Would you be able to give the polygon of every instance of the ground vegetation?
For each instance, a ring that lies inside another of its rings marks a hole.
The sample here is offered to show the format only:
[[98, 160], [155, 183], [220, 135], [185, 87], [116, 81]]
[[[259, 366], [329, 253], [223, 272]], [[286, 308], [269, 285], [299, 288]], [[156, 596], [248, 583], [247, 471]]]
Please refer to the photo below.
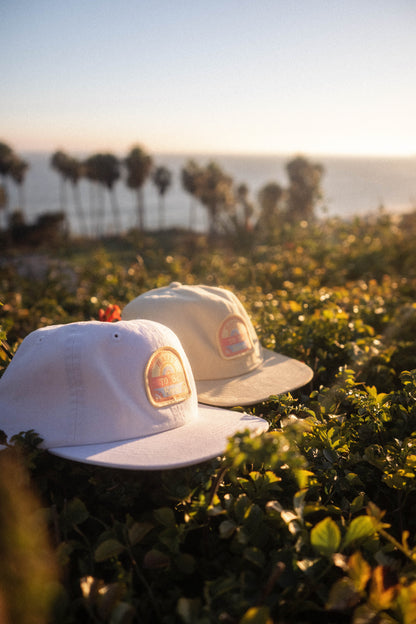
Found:
[[[174, 282], [214, 284], [233, 290], [247, 308], [263, 346], [308, 362], [315, 374], [309, 385], [244, 409], [269, 420], [270, 432], [253, 439], [243, 433], [230, 440], [225, 456], [188, 469], [143, 473], [94, 467], [61, 460], [42, 450], [35, 431], [0, 440], [9, 447], [0, 456], [16, 462], [25, 476], [14, 481], [1, 469], [0, 533], [11, 538], [1, 540], [0, 586], [16, 589], [0, 595], [0, 607], [16, 622], [43, 622], [87, 623], [240, 624], [316, 624], [411, 624], [415, 622], [416, 574], [416, 214], [395, 217], [382, 213], [371, 218], [286, 221], [265, 234], [253, 230], [249, 244], [242, 244], [241, 235], [211, 238], [181, 230], [146, 233], [137, 229], [122, 237], [62, 241], [58, 246], [10, 247], [0, 258], [1, 373], [7, 367], [23, 337], [43, 325], [102, 318], [117, 323], [115, 310], [146, 290]], [[19, 607], [23, 594], [32, 598], [37, 621]], [[27, 509], [45, 531], [41, 534], [30, 527]], [[27, 537], [25, 557], [14, 532], [18, 530]], [[44, 591], [32, 590], [39, 578]], [[16, 505], [28, 495], [27, 505]]]

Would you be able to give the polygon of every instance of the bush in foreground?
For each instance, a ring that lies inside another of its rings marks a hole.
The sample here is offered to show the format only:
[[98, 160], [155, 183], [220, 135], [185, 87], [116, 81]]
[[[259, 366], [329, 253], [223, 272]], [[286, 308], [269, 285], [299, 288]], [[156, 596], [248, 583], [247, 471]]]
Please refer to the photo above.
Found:
[[[131, 236], [121, 241], [108, 241], [97, 247], [82, 241], [53, 258], [38, 253], [36, 258], [9, 257], [2, 267], [2, 365], [4, 369], [22, 338], [33, 329], [46, 324], [98, 318], [99, 309], [111, 304], [123, 305], [143, 291], [177, 280], [189, 283], [208, 283], [234, 289], [248, 310], [264, 345], [309, 362], [315, 374], [310, 386], [247, 408], [270, 421], [270, 432], [254, 440], [243, 433], [231, 440], [225, 457], [187, 469], [148, 473], [120, 471], [66, 462], [40, 450], [35, 432], [19, 435], [3, 456], [19, 454], [38, 498], [38, 516], [48, 528], [51, 556], [59, 571], [43, 582], [54, 597], [52, 622], [271, 623], [304, 622], [413, 623], [416, 603], [416, 496], [416, 253], [414, 248], [415, 220], [395, 224], [383, 215], [373, 222], [330, 222], [282, 230], [266, 245], [255, 242], [247, 249], [208, 248], [204, 237]], [[21, 577], [26, 584], [29, 561], [20, 563]], [[47, 546], [36, 544], [43, 562]], [[7, 551], [8, 565], [15, 555]]]

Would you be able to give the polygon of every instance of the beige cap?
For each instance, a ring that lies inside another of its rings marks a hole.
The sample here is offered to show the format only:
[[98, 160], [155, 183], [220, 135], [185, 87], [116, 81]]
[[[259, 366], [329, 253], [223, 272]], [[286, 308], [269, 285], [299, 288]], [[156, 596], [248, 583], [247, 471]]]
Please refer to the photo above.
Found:
[[168, 286], [151, 290], [142, 294], [127, 304], [122, 312], [123, 321], [142, 318], [159, 322], [173, 330], [179, 338], [191, 364], [196, 385], [199, 402], [222, 407], [254, 404], [276, 394], [284, 393], [304, 385], [313, 377], [312, 371], [306, 364], [262, 347], [249, 317], [242, 304], [232, 292], [223, 288], [200, 285], [188, 286], [175, 281]]

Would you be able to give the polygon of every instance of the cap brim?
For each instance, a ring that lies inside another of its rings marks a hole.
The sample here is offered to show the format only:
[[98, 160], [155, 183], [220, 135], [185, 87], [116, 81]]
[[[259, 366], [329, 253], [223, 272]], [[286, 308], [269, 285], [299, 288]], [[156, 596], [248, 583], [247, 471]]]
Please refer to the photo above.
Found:
[[263, 362], [261, 366], [246, 374], [230, 378], [211, 380], [195, 380], [199, 402], [210, 405], [223, 407], [253, 405], [266, 399], [272, 395], [282, 394], [301, 387], [310, 381], [313, 376], [313, 371], [307, 365], [302, 362], [267, 349], [262, 348]]
[[247, 414], [220, 409], [204, 405], [198, 405], [198, 418], [190, 423], [177, 428], [138, 439], [101, 444], [50, 448], [50, 452], [62, 458], [103, 466], [136, 470], [156, 470], [178, 468], [199, 463], [222, 455], [227, 447], [228, 439], [235, 434], [248, 429], [253, 435], [267, 431], [269, 425], [264, 419]]

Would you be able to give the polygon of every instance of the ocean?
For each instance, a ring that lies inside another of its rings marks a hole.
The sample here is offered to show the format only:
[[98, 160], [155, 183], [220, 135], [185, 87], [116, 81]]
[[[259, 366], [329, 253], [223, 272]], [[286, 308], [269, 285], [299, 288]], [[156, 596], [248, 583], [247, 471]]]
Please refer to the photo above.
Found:
[[[350, 218], [356, 215], [361, 216], [377, 212], [381, 206], [389, 213], [401, 213], [416, 209], [416, 156], [407, 158], [321, 157], [305, 156], [312, 162], [323, 164], [325, 172], [322, 181], [323, 199], [316, 211], [317, 217], [330, 216]], [[165, 217], [163, 227], [188, 227], [192, 216], [192, 229], [202, 232], [206, 231], [208, 223], [206, 209], [191, 200], [190, 196], [182, 189], [180, 173], [181, 169], [190, 157], [203, 166], [213, 159], [234, 179], [236, 185], [244, 182], [249, 187], [251, 199], [255, 201], [260, 188], [270, 182], [276, 182], [285, 187], [289, 186], [285, 166], [295, 156], [198, 155], [186, 154], [182, 155], [152, 154], [155, 166], [163, 165], [170, 169], [173, 177], [171, 186], [165, 196]], [[26, 221], [32, 224], [40, 214], [59, 211], [61, 207], [60, 190], [60, 177], [49, 165], [51, 153], [21, 153], [29, 164], [25, 180], [22, 205]], [[121, 179], [115, 185], [115, 196], [120, 210], [122, 231], [137, 225], [136, 196]], [[159, 202], [157, 191], [150, 179], [144, 186], [145, 218], [145, 229], [150, 230], [157, 228], [159, 224], [158, 206]], [[81, 203], [88, 220], [86, 227], [89, 234], [97, 234], [96, 217], [91, 213], [98, 209], [97, 197], [93, 195], [90, 184], [82, 179], [79, 184]], [[66, 212], [71, 232], [76, 235], [82, 230], [76, 212], [72, 189], [69, 184], [66, 193]], [[113, 233], [114, 223], [109, 197], [101, 192], [101, 207], [104, 200], [104, 211], [101, 217], [99, 233]], [[13, 183], [9, 180], [7, 185], [11, 212], [19, 207], [19, 196]]]

